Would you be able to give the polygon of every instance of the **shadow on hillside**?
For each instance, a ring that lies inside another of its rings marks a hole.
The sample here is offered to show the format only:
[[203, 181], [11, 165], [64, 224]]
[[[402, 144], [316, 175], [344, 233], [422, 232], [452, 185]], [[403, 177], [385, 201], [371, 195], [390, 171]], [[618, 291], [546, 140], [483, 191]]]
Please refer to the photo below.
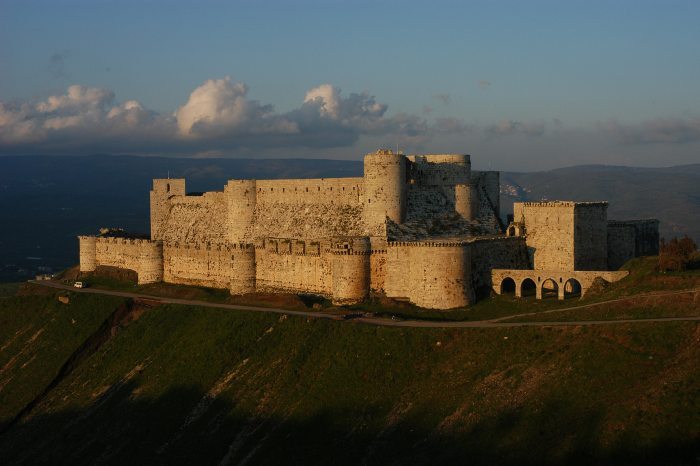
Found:
[[[600, 441], [601, 413], [581, 412], [563, 419], [561, 406], [546, 405], [534, 415], [525, 415], [517, 410], [506, 411], [499, 416], [440, 428], [407, 421], [388, 425], [376, 407], [363, 406], [355, 410], [341, 402], [338, 409], [288, 415], [284, 409], [270, 415], [271, 406], [257, 414], [247, 412], [229, 401], [205, 396], [200, 390], [186, 387], [175, 388], [153, 400], [135, 397], [136, 384], [126, 383], [112, 387], [85, 408], [28, 417], [0, 437], [0, 463], [5, 464], [241, 464], [414, 464], [497, 464], [501, 465], [546, 464], [697, 464], [700, 445], [697, 439], [668, 439], [653, 445], [642, 445], [631, 435], [623, 442], [602, 451]], [[563, 411], [572, 413], [571, 406]]]

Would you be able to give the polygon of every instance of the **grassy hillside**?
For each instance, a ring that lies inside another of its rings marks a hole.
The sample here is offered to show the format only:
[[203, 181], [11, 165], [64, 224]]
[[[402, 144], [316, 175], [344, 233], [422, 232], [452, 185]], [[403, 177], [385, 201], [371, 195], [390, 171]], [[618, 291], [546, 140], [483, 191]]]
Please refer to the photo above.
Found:
[[[27, 335], [42, 325], [47, 329], [33, 342], [65, 355], [79, 349], [81, 361], [23, 418], [0, 435], [0, 461], [4, 464], [52, 463], [151, 464], [496, 464], [696, 464], [700, 446], [700, 328], [697, 323], [628, 324], [590, 327], [493, 329], [403, 329], [285, 316], [168, 305], [150, 309], [126, 325], [104, 330], [109, 336], [98, 348], [80, 350], [77, 339], [53, 337], [75, 311], [74, 306], [98, 308], [94, 319], [78, 318], [72, 326], [88, 336], [119, 301], [82, 302], [76, 295], [69, 305], [54, 306], [52, 297], [0, 298], [2, 365], [29, 347], [26, 335], [8, 347], [5, 341], [27, 325], [25, 303], [47, 298], [44, 318], [39, 304]], [[28, 398], [22, 396], [23, 387], [40, 387], [42, 383], [3, 378], [0, 405], [15, 405], [5, 420]], [[37, 374], [61, 365], [57, 362], [27, 365], [23, 370]]]

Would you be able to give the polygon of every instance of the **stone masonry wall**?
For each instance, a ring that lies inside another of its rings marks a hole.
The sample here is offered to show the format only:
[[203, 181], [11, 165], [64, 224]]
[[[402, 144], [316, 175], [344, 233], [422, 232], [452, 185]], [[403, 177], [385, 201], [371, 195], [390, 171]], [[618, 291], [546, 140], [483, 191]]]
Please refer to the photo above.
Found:
[[566, 202], [527, 202], [523, 203], [514, 203], [514, 220], [525, 224], [528, 251], [530, 262], [535, 270], [574, 270], [574, 203]]
[[593, 202], [583, 203], [575, 203], [574, 214], [574, 270], [608, 270], [607, 258], [608, 254], [607, 237], [607, 209], [608, 205], [605, 201], [597, 203]]
[[608, 222], [607, 229], [607, 244], [608, 248], [607, 255], [608, 268], [611, 270], [617, 270], [629, 260], [635, 257], [635, 230], [633, 226], [620, 222]]
[[329, 251], [330, 243], [326, 241], [320, 242], [270, 238], [258, 242], [255, 247], [256, 267], [256, 290], [261, 291], [280, 291], [313, 293], [332, 298], [332, 257]]
[[249, 267], [246, 254], [253, 254], [252, 245], [239, 244], [183, 243], [165, 243], [164, 248], [164, 281], [170, 283], [204, 286], [219, 288], [230, 289], [232, 281], [255, 272], [245, 270]]
[[397, 242], [389, 243], [387, 253], [385, 292], [388, 297], [409, 299], [413, 303], [424, 308], [448, 309], [466, 306], [473, 302], [474, 294], [471, 285], [469, 246], [463, 242], [437, 242], [423, 241], [421, 242]]
[[110, 238], [96, 238], [95, 245], [95, 262], [97, 266], [108, 266], [137, 271], [139, 284], [154, 283], [163, 281], [163, 242], [137, 239]]
[[348, 205], [357, 206], [363, 204], [364, 186], [363, 178], [332, 178], [310, 179], [266, 180], [257, 180], [256, 185], [256, 197], [258, 203], [267, 204], [281, 203], [288, 204], [319, 204]]
[[227, 208], [223, 192], [208, 192], [200, 196], [175, 196], [170, 199], [170, 209], [161, 238], [170, 243], [223, 243], [227, 240], [225, 228]]
[[530, 266], [525, 239], [521, 237], [495, 237], [493, 238], [478, 238], [470, 242], [472, 263], [471, 270], [472, 285], [475, 291], [480, 290], [492, 288], [491, 277], [491, 269], [529, 269]]

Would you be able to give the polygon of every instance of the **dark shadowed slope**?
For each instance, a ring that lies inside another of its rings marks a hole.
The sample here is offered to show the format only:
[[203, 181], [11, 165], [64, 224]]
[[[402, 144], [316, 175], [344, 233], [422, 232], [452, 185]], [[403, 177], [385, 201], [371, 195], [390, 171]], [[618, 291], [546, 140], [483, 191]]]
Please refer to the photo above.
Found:
[[[688, 322], [620, 324], [612, 326], [552, 328], [442, 329], [380, 327], [294, 316], [171, 305], [150, 308], [127, 323], [101, 328], [103, 339], [88, 352], [71, 340], [56, 339], [68, 325], [72, 333], [99, 337], [95, 323], [77, 315], [75, 307], [104, 306], [72, 293], [70, 304], [54, 307], [41, 335], [22, 321], [24, 298], [9, 298], [0, 309], [5, 338], [0, 338], [1, 402], [15, 408], [0, 415], [0, 424], [8, 422], [26, 401], [21, 388], [28, 387], [44, 396], [0, 435], [0, 464], [416, 464], [694, 464], [699, 450], [698, 398], [700, 325]], [[60, 358], [35, 353], [36, 349], [52, 347], [65, 358], [72, 354], [77, 363], [46, 391], [44, 373], [60, 367]]]

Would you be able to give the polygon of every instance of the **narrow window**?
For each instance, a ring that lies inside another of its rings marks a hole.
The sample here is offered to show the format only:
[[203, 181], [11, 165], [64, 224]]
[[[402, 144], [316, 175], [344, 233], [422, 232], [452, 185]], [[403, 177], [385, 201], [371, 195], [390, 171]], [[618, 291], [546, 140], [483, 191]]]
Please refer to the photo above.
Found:
[[167, 192], [170, 192], [170, 183], [167, 183], [166, 188]]

